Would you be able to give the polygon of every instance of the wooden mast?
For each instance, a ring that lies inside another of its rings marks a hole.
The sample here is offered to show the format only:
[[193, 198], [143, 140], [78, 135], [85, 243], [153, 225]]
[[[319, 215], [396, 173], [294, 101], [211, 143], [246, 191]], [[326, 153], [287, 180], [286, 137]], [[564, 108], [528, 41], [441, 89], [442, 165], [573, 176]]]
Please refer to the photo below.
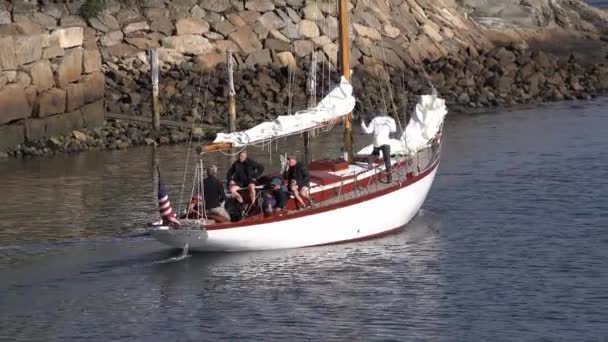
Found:
[[[349, 35], [349, 27], [348, 10], [349, 0], [339, 0], [339, 21], [340, 25], [339, 27], [340, 51], [339, 55], [342, 74], [350, 83], [350, 58]], [[350, 113], [344, 117], [344, 134], [343, 141], [345, 150], [347, 154], [347, 160], [352, 162], [353, 152], [353, 142], [352, 119], [352, 113]]]

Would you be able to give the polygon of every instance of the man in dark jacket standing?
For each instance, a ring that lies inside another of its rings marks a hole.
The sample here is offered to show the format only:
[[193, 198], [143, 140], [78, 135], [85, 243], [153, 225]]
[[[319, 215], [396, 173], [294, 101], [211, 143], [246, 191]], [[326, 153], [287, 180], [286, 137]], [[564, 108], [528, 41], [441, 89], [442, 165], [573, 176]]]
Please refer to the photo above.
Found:
[[228, 188], [231, 193], [239, 203], [243, 203], [244, 201], [242, 197], [237, 191], [241, 188], [248, 188], [249, 190], [251, 204], [255, 203], [256, 195], [255, 183], [262, 174], [264, 170], [263, 166], [255, 161], [247, 157], [247, 152], [244, 151], [239, 153], [238, 160], [233, 163], [227, 174], [227, 180]]
[[305, 199], [310, 202], [309, 195], [309, 184], [310, 182], [308, 169], [291, 154], [287, 159], [288, 168], [284, 175], [288, 182], [288, 186], [290, 190], [294, 195], [301, 209], [306, 206], [306, 205], [303, 199]]

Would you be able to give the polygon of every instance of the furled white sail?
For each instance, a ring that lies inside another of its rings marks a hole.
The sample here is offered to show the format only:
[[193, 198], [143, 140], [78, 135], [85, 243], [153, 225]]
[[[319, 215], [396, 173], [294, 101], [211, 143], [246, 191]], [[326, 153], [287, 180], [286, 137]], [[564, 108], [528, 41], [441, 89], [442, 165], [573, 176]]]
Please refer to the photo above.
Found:
[[231, 133], [218, 133], [214, 143], [229, 143], [235, 147], [239, 147], [270, 140], [295, 134], [315, 128], [320, 127], [351, 112], [355, 106], [355, 99], [352, 94], [353, 89], [351, 84], [343, 77], [340, 84], [336, 87], [314, 108], [297, 112], [293, 115], [286, 115], [278, 116], [275, 120], [264, 122], [248, 130]]
[[401, 139], [405, 144], [406, 149], [410, 152], [415, 152], [426, 146], [431, 139], [438, 133], [442, 126], [447, 110], [444, 99], [439, 98], [436, 94], [431, 95], [424, 95], [420, 96], [412, 116]]

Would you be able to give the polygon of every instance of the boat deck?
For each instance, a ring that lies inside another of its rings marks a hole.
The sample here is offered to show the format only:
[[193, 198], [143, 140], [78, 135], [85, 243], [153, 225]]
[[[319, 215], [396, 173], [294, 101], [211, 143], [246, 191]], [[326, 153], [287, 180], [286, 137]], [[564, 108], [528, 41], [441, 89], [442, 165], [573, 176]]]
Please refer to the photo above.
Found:
[[338, 171], [320, 170], [310, 170], [312, 206], [304, 208], [298, 208], [295, 197], [292, 195], [288, 202], [287, 209], [273, 214], [262, 214], [257, 206], [250, 212], [245, 212], [245, 218], [239, 221], [262, 221], [267, 218], [289, 215], [333, 205], [390, 188], [401, 182], [422, 172], [432, 165], [438, 156], [438, 152], [435, 147], [431, 146], [420, 151], [412, 158], [399, 157], [390, 159], [393, 166], [392, 182], [387, 184], [383, 161], [380, 157], [370, 168], [367, 162], [363, 162], [361, 157], [358, 158], [346, 168]]

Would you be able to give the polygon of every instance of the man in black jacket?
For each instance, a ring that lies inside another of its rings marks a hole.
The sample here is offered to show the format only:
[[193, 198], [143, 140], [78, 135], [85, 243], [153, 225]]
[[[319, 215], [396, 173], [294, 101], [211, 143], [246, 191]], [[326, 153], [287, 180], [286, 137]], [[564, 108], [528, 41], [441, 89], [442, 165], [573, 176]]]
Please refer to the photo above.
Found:
[[238, 160], [233, 163], [227, 174], [227, 180], [228, 188], [231, 193], [240, 204], [244, 202], [242, 196], [238, 193], [238, 189], [247, 187], [249, 190], [251, 204], [255, 203], [256, 197], [256, 193], [255, 184], [257, 180], [262, 174], [264, 170], [263, 166], [255, 161], [247, 157], [247, 152], [244, 151], [239, 153]]
[[225, 194], [224, 189], [220, 181], [216, 178], [217, 168], [215, 165], [211, 165], [207, 170], [207, 176], [203, 181], [205, 209], [208, 216], [218, 222], [230, 222], [230, 216], [221, 203], [225, 201]]
[[289, 188], [298, 202], [300, 208], [306, 207], [306, 205], [303, 199], [305, 199], [310, 202], [309, 195], [309, 184], [310, 182], [308, 169], [292, 155], [287, 157], [288, 168], [283, 177], [287, 179]]

